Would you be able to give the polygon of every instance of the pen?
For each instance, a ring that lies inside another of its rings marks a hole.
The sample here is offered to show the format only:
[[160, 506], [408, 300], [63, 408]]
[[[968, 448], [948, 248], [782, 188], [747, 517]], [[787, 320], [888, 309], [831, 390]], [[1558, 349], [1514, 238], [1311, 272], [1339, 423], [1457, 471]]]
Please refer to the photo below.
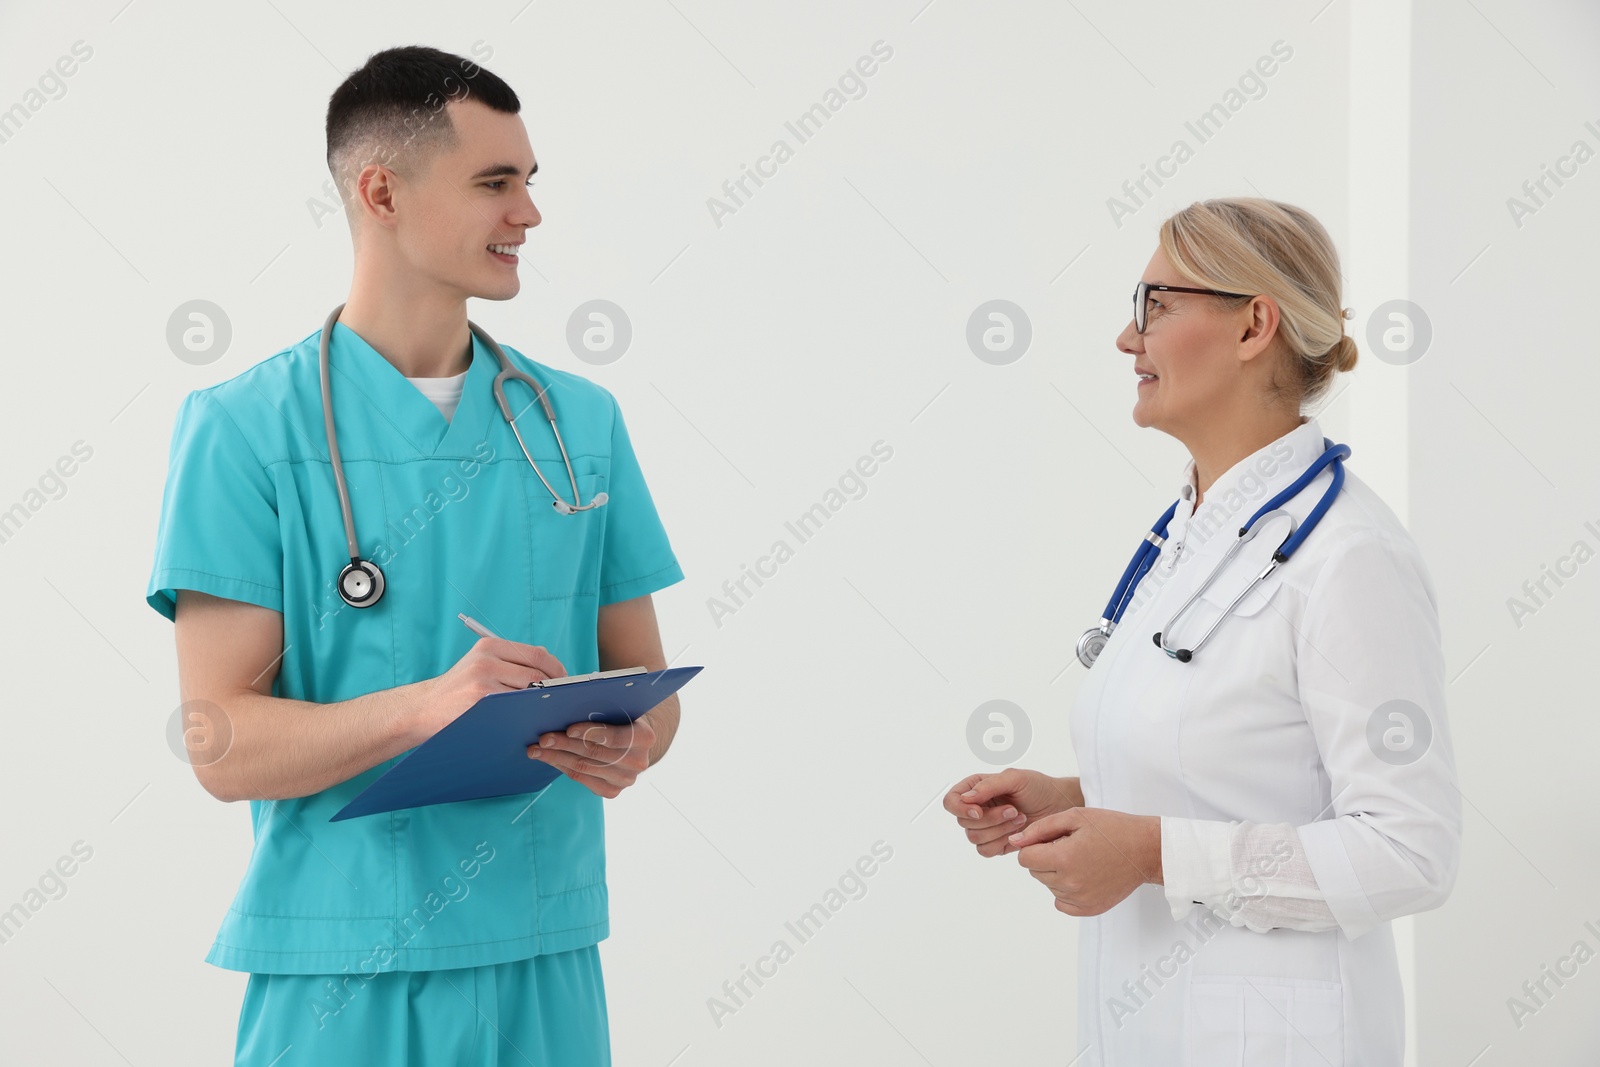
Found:
[[[458, 618], [471, 630], [480, 636], [495, 639], [500, 639], [497, 635], [474, 619], [462, 613], [458, 613]], [[528, 684], [529, 688], [534, 687], [538, 682]]]
[[[557, 678], [541, 678], [529, 684], [529, 688], [537, 686], [552, 686], [574, 682], [647, 673], [647, 668], [640, 667], [623, 668], [575, 676], [564, 676]], [[464, 613], [458, 613], [458, 618], [475, 633], [483, 637], [499, 639], [497, 635]]]
[[480, 636], [495, 639], [500, 639], [497, 635], [472, 618], [462, 613], [458, 613], [458, 618], [471, 630]]

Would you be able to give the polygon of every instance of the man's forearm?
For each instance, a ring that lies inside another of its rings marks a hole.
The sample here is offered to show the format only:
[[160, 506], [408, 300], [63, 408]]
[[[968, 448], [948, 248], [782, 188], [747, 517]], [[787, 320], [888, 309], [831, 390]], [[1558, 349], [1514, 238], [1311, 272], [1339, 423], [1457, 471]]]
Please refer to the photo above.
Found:
[[281, 799], [310, 795], [353, 777], [421, 743], [426, 737], [418, 736], [429, 680], [333, 703], [322, 704], [268, 696], [250, 690], [229, 697], [222, 710], [223, 722], [210, 724], [214, 746], [224, 751], [217, 755], [194, 752], [196, 774], [208, 792], [222, 800]]
[[673, 694], [649, 712], [651, 723], [655, 730], [656, 736], [650, 750], [649, 762], [652, 766], [661, 760], [670, 747], [681, 718], [681, 706], [677, 694]]

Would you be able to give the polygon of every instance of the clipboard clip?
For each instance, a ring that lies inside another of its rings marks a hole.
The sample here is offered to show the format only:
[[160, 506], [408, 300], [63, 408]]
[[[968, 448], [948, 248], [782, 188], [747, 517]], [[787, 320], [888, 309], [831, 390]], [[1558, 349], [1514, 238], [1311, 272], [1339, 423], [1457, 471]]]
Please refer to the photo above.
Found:
[[646, 667], [638, 666], [564, 677], [543, 679], [532, 682], [527, 688], [544, 688], [573, 683], [608, 678], [629, 676], [648, 673]]

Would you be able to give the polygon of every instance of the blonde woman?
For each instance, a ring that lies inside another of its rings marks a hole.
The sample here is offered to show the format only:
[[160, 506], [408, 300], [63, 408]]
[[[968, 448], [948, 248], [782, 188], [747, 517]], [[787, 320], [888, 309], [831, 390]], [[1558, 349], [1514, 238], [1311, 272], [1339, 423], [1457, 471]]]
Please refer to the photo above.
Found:
[[1135, 315], [1116, 341], [1137, 377], [1134, 423], [1175, 436], [1190, 452], [1176, 503], [1146, 538], [1099, 625], [1079, 643], [1088, 669], [1070, 720], [1082, 779], [1018, 769], [968, 777], [944, 801], [982, 856], [1010, 854], [1053, 894], [1056, 910], [1079, 918], [1079, 1039], [1066, 1057], [1076, 1065], [1400, 1064], [1405, 1014], [1391, 920], [1441, 905], [1455, 883], [1461, 816], [1446, 718], [1444, 667], [1434, 588], [1417, 546], [1394, 514], [1343, 462], [1348, 453], [1303, 412], [1325, 397], [1335, 374], [1355, 366], [1357, 345], [1344, 333], [1337, 254], [1323, 225], [1299, 207], [1259, 198], [1196, 202], [1168, 219], [1135, 294]]

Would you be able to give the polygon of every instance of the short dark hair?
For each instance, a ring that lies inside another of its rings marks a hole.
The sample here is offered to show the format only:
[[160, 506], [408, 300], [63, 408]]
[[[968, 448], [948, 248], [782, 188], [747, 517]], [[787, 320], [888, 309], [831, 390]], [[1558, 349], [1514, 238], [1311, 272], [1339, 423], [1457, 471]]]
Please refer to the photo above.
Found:
[[373, 53], [361, 68], [351, 73], [330, 97], [326, 120], [326, 162], [347, 207], [354, 192], [354, 179], [366, 165], [376, 162], [389, 167], [405, 178], [424, 171], [427, 158], [436, 150], [454, 145], [457, 137], [446, 104], [473, 99], [503, 113], [517, 114], [521, 104], [515, 92], [500, 78], [466, 58], [426, 46], [404, 46]]

